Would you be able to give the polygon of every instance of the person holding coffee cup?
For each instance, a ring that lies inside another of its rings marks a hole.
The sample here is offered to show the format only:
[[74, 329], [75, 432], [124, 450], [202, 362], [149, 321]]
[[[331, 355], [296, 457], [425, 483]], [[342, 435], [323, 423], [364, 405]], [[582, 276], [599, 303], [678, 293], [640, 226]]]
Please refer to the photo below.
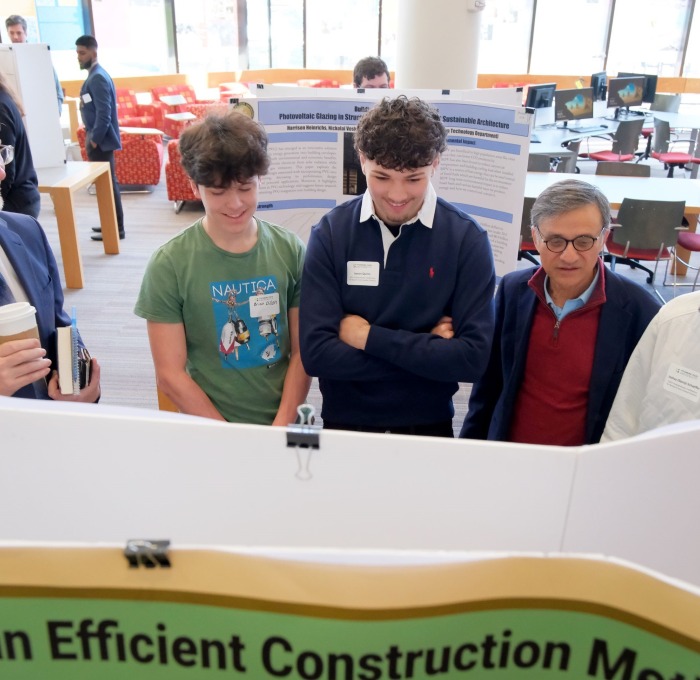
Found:
[[[70, 325], [70, 319], [63, 308], [64, 299], [56, 262], [43, 230], [34, 218], [21, 214], [0, 212], [0, 396], [94, 402], [100, 397], [100, 366], [92, 359], [90, 384], [77, 395], [62, 395], [58, 386], [56, 370], [47, 382], [52, 366], [56, 367], [56, 327]], [[5, 176], [5, 168], [0, 156], [0, 182]]]

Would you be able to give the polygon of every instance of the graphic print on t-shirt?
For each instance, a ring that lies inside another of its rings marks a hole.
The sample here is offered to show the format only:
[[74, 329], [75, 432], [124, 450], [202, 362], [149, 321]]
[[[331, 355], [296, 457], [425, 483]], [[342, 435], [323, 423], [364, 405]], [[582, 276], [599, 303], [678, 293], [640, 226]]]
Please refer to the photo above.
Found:
[[218, 350], [223, 368], [245, 369], [264, 365], [269, 366], [275, 364], [281, 357], [279, 338], [282, 331], [281, 324], [280, 302], [276, 276], [264, 276], [254, 279], [221, 281], [209, 283], [217, 334]]

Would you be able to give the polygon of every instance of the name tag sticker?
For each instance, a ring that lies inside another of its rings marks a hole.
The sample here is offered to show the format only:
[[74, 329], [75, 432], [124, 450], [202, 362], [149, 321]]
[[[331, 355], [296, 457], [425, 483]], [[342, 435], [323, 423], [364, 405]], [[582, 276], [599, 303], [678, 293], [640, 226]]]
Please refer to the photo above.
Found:
[[92, 99], [89, 93], [86, 93], [82, 95], [82, 99], [84, 103], [89, 103], [93, 100]]
[[675, 363], [671, 363], [668, 370], [663, 386], [665, 390], [671, 393], [684, 398], [697, 404], [700, 400], [700, 372], [680, 365]]
[[352, 286], [379, 286], [379, 262], [357, 261], [348, 261], [347, 266], [347, 285]]
[[271, 316], [280, 314], [280, 309], [279, 292], [262, 295], [252, 295], [249, 299], [250, 314], [252, 318], [258, 318]]

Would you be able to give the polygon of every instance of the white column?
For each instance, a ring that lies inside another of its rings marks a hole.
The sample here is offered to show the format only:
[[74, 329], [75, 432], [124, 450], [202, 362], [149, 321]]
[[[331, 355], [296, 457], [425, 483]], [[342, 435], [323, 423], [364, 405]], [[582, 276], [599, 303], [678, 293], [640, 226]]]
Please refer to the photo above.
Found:
[[473, 89], [477, 87], [477, 74], [481, 13], [485, 5], [485, 0], [400, 0], [397, 42], [397, 59], [395, 71], [395, 88], [430, 89]]

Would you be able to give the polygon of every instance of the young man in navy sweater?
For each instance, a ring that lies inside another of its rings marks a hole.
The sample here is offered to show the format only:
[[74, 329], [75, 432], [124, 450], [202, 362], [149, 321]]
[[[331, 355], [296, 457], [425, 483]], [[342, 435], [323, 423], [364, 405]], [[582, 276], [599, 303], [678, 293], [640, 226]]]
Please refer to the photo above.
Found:
[[318, 377], [323, 399], [324, 428], [452, 437], [453, 397], [459, 382], [475, 382], [486, 368], [493, 331], [494, 265], [487, 234], [474, 220], [436, 195], [431, 181], [446, 145], [446, 132], [437, 112], [420, 99], [400, 97], [378, 103], [360, 119], [355, 135], [355, 145], [367, 183], [366, 193], [331, 210], [313, 229], [307, 249], [300, 308], [300, 345], [306, 372]]

